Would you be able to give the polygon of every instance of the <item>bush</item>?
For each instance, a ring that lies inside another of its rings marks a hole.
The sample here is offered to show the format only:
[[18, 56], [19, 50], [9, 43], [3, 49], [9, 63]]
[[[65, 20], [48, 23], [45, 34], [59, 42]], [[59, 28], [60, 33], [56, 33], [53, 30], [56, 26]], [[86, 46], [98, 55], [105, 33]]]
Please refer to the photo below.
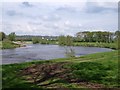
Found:
[[64, 45], [69, 46], [73, 46], [73, 37], [68, 35], [69, 36], [59, 36], [58, 40], [59, 44], [59, 45], [64, 46]]
[[5, 49], [10, 49], [18, 47], [20, 47], [20, 45], [12, 43], [12, 42], [8, 40], [9, 41], [6, 40], [4, 41], [2, 41], [2, 46], [0, 48]]
[[39, 43], [39, 39], [37, 38], [33, 38], [32, 40], [33, 44], [35, 44]]

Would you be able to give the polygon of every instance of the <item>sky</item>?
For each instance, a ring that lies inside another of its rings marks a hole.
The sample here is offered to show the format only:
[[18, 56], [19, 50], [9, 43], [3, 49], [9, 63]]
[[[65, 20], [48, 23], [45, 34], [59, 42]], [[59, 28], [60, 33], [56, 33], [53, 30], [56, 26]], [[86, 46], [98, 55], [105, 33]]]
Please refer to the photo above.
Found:
[[2, 0], [0, 3], [0, 31], [4, 31], [7, 34], [14, 32], [18, 35], [47, 35], [51, 36], [66, 35], [70, 35], [74, 36], [77, 32], [86, 31], [109, 31], [113, 32], [117, 30], [118, 30], [118, 4], [117, 0], [110, 1], [104, 0], [95, 0], [97, 1], [91, 0], [84, 0], [84, 2], [81, 0], [60, 0], [62, 1], [54, 0], [8, 0]]

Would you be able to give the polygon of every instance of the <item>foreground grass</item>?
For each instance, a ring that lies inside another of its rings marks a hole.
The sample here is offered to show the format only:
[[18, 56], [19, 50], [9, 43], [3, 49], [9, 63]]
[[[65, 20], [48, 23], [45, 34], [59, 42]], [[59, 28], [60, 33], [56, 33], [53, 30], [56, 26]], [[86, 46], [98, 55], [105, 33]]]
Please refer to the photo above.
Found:
[[[92, 54], [80, 57], [72, 58], [57, 59], [44, 61], [27, 62], [27, 63], [16, 64], [2, 65], [2, 71], [3, 79], [2, 77], [3, 83], [3, 88], [39, 88], [43, 89], [48, 88], [96, 88], [101, 86], [102, 85], [104, 87], [112, 87], [112, 88], [120, 86], [118, 84], [118, 51], [111, 51], [113, 52], [108, 52]], [[43, 73], [44, 70], [44, 72], [44, 76], [47, 75], [46, 76], [45, 80], [41, 81], [41, 73]], [[52, 76], [51, 73], [56, 73], [56, 71], [59, 75], [58, 76], [54, 75]], [[39, 77], [35, 76], [38, 75], [34, 73], [38, 73]], [[37, 77], [36, 81], [34, 77]], [[46, 74], [45, 74], [46, 71], [48, 73]], [[40, 68], [44, 68], [44, 69], [43, 71], [43, 69]], [[60, 72], [63, 71], [65, 72]], [[51, 77], [48, 76], [50, 76], [51, 74]], [[42, 82], [37, 82], [40, 81]]]

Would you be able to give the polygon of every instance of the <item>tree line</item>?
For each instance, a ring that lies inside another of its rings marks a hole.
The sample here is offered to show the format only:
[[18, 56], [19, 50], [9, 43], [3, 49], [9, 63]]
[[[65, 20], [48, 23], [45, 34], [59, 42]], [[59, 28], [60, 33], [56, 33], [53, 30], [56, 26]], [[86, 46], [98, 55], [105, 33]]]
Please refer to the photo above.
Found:
[[7, 39], [11, 41], [16, 41], [14, 40], [19, 41], [32, 41], [34, 43], [48, 44], [50, 40], [51, 41], [58, 42], [59, 45], [64, 45], [71, 46], [73, 42], [98, 42], [98, 43], [102, 42], [107, 43], [111, 43], [120, 41], [120, 31], [113, 32], [99, 31], [92, 32], [88, 31], [83, 31], [85, 32], [81, 32], [75, 33], [77, 34], [73, 37], [68, 35], [66, 36], [63, 35], [59, 36], [29, 36], [31, 35], [18, 36], [14, 33], [16, 32], [13, 32], [8, 35], [7, 36], [4, 32], [0, 32], [0, 40], [3, 41], [5, 39]]
[[0, 32], [0, 41], [6, 40], [15, 41], [16, 36], [15, 32], [12, 32], [8, 35], [7, 36], [4, 32]]
[[64, 35], [60, 36], [59, 37], [58, 39], [59, 45], [65, 45], [69, 46], [73, 45], [73, 42], [95, 42], [102, 43], [100, 42], [105, 43], [110, 43], [119, 42], [120, 40], [120, 31], [116, 31], [115, 33], [109, 32], [98, 31], [94, 32], [84, 31], [85, 32], [80, 32], [76, 33], [76, 36], [75, 37], [69, 36], [62, 36]]
[[38, 35], [40, 36], [36, 35], [24, 35], [18, 36], [17, 34], [16, 39], [18, 41], [22, 41], [20, 40], [25, 41], [31, 41], [35, 38], [43, 39], [41, 38], [51, 40], [56, 40], [57, 38], [57, 36], [44, 36]]
[[116, 41], [120, 35], [120, 31], [117, 31], [113, 33], [114, 32], [108, 32], [104, 31], [103, 33], [103, 31], [99, 31], [93, 32], [86, 31], [84, 32], [78, 32], [76, 35], [75, 41], [77, 42], [81, 42], [79, 41], [84, 42], [100, 42], [111, 43]]

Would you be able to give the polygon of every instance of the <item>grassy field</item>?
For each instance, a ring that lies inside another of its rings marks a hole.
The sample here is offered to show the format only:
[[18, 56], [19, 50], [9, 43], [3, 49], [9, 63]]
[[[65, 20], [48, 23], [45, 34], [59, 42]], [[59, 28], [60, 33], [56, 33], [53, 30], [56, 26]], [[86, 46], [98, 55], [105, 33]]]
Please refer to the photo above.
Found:
[[2, 78], [3, 88], [39, 88], [43, 89], [50, 88], [72, 88], [70, 89], [77, 88], [101, 88], [114, 88], [119, 86], [118, 83], [118, 52], [116, 49], [116, 51], [100, 53], [92, 54], [84, 56], [72, 58], [54, 59], [55, 60], [40, 61], [28, 62], [26, 63], [16, 64], [2, 65], [2, 73], [3, 77]]
[[104, 43], [90, 42], [76, 42], [75, 41], [74, 46], [79, 46], [92, 47], [98, 47], [105, 48], [118, 49], [118, 44], [114, 43]]
[[20, 45], [12, 43], [11, 41], [1, 41], [0, 44], [0, 49], [10, 49], [18, 47], [20, 47]]

